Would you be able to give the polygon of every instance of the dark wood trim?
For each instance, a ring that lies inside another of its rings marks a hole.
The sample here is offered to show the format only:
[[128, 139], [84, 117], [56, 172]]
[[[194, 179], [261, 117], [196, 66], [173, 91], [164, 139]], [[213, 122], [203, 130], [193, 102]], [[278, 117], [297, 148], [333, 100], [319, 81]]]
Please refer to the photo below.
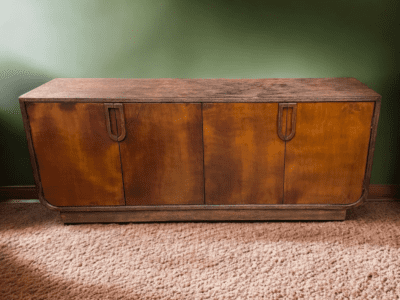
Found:
[[[173, 98], [159, 97], [161, 98], [149, 98], [107, 99], [107, 103], [267, 103], [289, 103], [294, 102], [298, 103], [319, 102], [373, 102], [380, 101], [381, 97], [380, 96], [365, 98], [367, 97], [346, 97], [345, 100], [332, 97], [318, 97], [310, 96], [304, 99], [293, 97], [285, 97], [265, 98], [261, 99], [253, 98], [211, 98], [212, 97], [204, 98], [188, 98], [190, 97], [181, 98], [177, 97]], [[92, 103], [104, 103], [105, 101], [101, 99], [81, 98], [59, 98], [50, 100], [45, 98], [30, 99], [24, 98], [19, 98], [20, 101], [27, 102], [44, 103], [48, 102], [55, 103], [75, 103], [79, 102]]]
[[206, 210], [164, 211], [130, 211], [108, 212], [101, 211], [93, 212], [94, 211], [84, 212], [80, 211], [74, 212], [60, 212], [61, 218], [64, 224], [83, 223], [98, 223], [131, 222], [170, 222], [183, 221], [187, 222], [198, 221], [251, 221], [268, 220], [303, 221], [307, 220], [332, 221], [341, 221], [345, 220], [346, 214], [346, 210], [297, 210], [299, 209], [273, 211], [269, 210], [243, 210], [239, 209], [229, 210], [210, 210]]
[[37, 161], [36, 162], [36, 157], [33, 145], [31, 133], [30, 123], [27, 112], [26, 105], [24, 102], [19, 100], [21, 112], [24, 128], [26, 135], [27, 139], [27, 143], [30, 155], [30, 161], [33, 173], [35, 185], [33, 186], [36, 190], [37, 194], [36, 198], [40, 199], [39, 195], [40, 191], [40, 178]]
[[[0, 187], [0, 201], [4, 200], [13, 199], [39, 199], [39, 195], [38, 190], [35, 185], [28, 185], [24, 186], [6, 186]], [[369, 191], [367, 201], [371, 200], [390, 199], [394, 200], [396, 199], [400, 199], [400, 185], [392, 184], [369, 184]]]
[[[368, 191], [368, 194], [369, 194], [370, 190], [370, 180], [372, 171], [373, 159], [374, 152], [377, 133], [378, 122], [380, 114], [381, 102], [381, 98], [379, 98], [379, 101], [375, 102], [374, 112], [371, 126], [370, 141], [366, 168], [365, 172], [365, 176], [363, 184], [364, 188]], [[372, 199], [369, 197], [371, 196], [367, 195], [367, 199]]]

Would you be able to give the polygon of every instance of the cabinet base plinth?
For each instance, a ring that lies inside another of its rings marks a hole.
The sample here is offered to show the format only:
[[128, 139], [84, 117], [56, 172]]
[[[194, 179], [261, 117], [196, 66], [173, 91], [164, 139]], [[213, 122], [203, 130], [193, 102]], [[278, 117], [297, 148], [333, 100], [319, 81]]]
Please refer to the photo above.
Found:
[[193, 221], [277, 221], [335, 221], [345, 220], [346, 214], [346, 210], [325, 210], [311, 209], [307, 210], [303, 209], [290, 210], [288, 209], [280, 210], [276, 209], [266, 210], [199, 210], [155, 211], [115, 211], [111, 212], [95, 211], [86, 211], [60, 212], [61, 218], [64, 224], [79, 223], [109, 223], [142, 222], [171, 222], [184, 221], [188, 222]]

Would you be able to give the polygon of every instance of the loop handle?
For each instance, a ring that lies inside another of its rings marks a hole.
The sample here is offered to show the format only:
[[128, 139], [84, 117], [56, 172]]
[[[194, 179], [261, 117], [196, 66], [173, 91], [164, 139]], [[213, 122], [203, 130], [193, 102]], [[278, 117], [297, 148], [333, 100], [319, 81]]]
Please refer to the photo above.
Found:
[[[295, 129], [297, 112], [297, 103], [279, 103], [278, 110], [278, 136], [284, 141], [288, 141], [292, 139], [294, 137], [295, 133]], [[292, 129], [290, 134], [286, 136], [282, 133], [282, 120], [283, 108], [289, 108], [290, 106], [293, 110], [292, 115]]]
[[[105, 103], [104, 106], [105, 106], [106, 122], [107, 130], [109, 135], [111, 139], [117, 142], [121, 141], [125, 138], [126, 134], [125, 122], [124, 118], [123, 105], [120, 103], [115, 104], [113, 103]], [[112, 108], [116, 108], [118, 109], [120, 113], [121, 127], [121, 133], [117, 138], [117, 135], [111, 133], [111, 123], [109, 113], [109, 109], [111, 109]]]

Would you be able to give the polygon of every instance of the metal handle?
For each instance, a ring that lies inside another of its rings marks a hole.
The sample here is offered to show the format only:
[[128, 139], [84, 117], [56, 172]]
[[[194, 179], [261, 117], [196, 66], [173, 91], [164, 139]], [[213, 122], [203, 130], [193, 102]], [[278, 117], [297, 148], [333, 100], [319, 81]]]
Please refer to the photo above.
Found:
[[[109, 135], [111, 139], [117, 142], [117, 141], [121, 141], [125, 138], [126, 134], [125, 122], [124, 118], [123, 105], [119, 103], [115, 104], [111, 103], [105, 103], [104, 106], [105, 106], [106, 122], [107, 130]], [[112, 108], [116, 108], [118, 109], [120, 113], [121, 125], [121, 133], [117, 138], [117, 135], [112, 134], [111, 129], [111, 123], [109, 115], [109, 109]]]
[[[295, 134], [295, 130], [297, 111], [297, 104], [295, 103], [279, 103], [278, 110], [278, 135], [282, 140], [287, 141], [291, 140], [294, 136]], [[283, 135], [282, 130], [282, 118], [283, 108], [289, 108], [290, 106], [293, 110], [292, 115], [292, 128], [291, 133], [287, 136]]]

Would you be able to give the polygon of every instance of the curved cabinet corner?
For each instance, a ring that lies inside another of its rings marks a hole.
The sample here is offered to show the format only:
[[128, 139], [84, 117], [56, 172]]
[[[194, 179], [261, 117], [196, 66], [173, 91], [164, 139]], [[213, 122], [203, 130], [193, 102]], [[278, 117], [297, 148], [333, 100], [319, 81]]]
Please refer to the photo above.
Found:
[[299, 103], [297, 108], [296, 135], [292, 140], [286, 142], [284, 204], [349, 204], [357, 202], [363, 192], [363, 186], [366, 170], [371, 130], [371, 125], [374, 109], [374, 102], [331, 102], [327, 103]]
[[43, 192], [42, 187], [40, 182], [39, 185], [39, 191], [38, 195], [40, 203], [44, 206], [51, 210], [56, 211], [61, 211], [62, 209], [62, 207], [55, 206], [48, 202], [45, 198], [43, 194]]

